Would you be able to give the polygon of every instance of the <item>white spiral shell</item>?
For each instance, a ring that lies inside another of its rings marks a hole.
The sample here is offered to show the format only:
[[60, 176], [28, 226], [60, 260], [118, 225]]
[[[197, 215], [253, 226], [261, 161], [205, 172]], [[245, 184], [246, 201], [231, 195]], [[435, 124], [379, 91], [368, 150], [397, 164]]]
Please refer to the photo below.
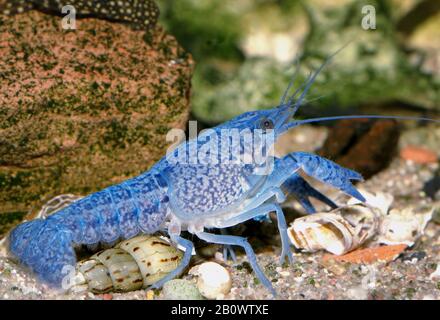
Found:
[[369, 209], [360, 205], [354, 205], [344, 209], [361, 214], [367, 219], [369, 219], [367, 227], [356, 225], [351, 223], [338, 212], [341, 209], [337, 209], [333, 212], [312, 214], [312, 215], [296, 219], [288, 230], [288, 235], [293, 245], [297, 248], [307, 252], [315, 252], [319, 250], [325, 250], [336, 255], [341, 255], [357, 248], [376, 233], [378, 226], [378, 222], [372, 211], [370, 215], [366, 214]]
[[385, 194], [374, 195], [362, 190], [361, 193], [367, 200], [367, 204], [362, 203], [357, 200], [349, 200], [346, 205], [338, 208], [330, 212], [325, 212], [317, 213], [296, 219], [288, 229], [288, 235], [293, 245], [297, 248], [307, 252], [315, 252], [319, 250], [325, 250], [336, 255], [342, 255], [357, 248], [377, 234], [381, 217], [386, 213], [393, 199], [389, 196]]
[[296, 219], [288, 229], [289, 238], [295, 247], [304, 251], [313, 252], [320, 250], [325, 250], [336, 255], [342, 255], [359, 247], [371, 239], [370, 244], [384, 244], [391, 245], [404, 244], [411, 247], [422, 234], [427, 224], [432, 218], [434, 206], [416, 208], [410, 207], [402, 209], [390, 209], [393, 199], [390, 194], [382, 193], [372, 194], [362, 190], [361, 192], [366, 199], [366, 204], [361, 203], [357, 200], [350, 199], [346, 205], [329, 212], [318, 213]]
[[146, 235], [142, 235], [134, 238], [122, 241], [113, 248], [104, 250], [97, 253], [85, 260], [79, 262], [77, 265], [75, 284], [71, 290], [77, 291], [81, 291], [85, 289], [95, 293], [103, 293], [111, 291], [124, 292], [137, 290], [145, 288], [159, 280], [176, 268], [182, 259], [183, 253], [161, 237]]

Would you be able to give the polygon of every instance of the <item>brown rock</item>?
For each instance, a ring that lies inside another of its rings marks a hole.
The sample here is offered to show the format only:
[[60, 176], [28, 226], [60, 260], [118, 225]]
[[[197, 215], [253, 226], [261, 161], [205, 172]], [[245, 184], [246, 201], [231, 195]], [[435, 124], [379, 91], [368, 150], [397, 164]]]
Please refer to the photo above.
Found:
[[333, 260], [338, 262], [346, 262], [360, 264], [369, 264], [380, 261], [383, 262], [388, 262], [392, 261], [398, 257], [407, 247], [407, 246], [403, 244], [395, 245], [381, 246], [372, 248], [358, 249], [347, 254], [339, 256], [328, 254], [323, 255], [323, 261]]
[[393, 120], [383, 120], [357, 119], [355, 120], [341, 120], [330, 130], [327, 139], [322, 148], [318, 151], [319, 155], [330, 159], [345, 167], [352, 169], [362, 174], [364, 178], [368, 178], [385, 168], [386, 168], [396, 153], [398, 140], [400, 132], [397, 122]]
[[400, 157], [406, 160], [410, 160], [414, 162], [422, 164], [435, 163], [439, 160], [436, 153], [428, 149], [422, 147], [412, 146], [407, 146], [403, 148], [402, 148], [400, 152]]
[[165, 138], [167, 131], [173, 128], [184, 128], [189, 114], [189, 99], [192, 64], [191, 57], [181, 49], [175, 39], [159, 27], [146, 34], [141, 31], [135, 31], [126, 25], [95, 19], [78, 19], [77, 30], [66, 31], [61, 29], [61, 18], [32, 11], [12, 17], [0, 16], [0, 213], [26, 211], [41, 204], [56, 195], [70, 193], [83, 195], [139, 174], [147, 169], [164, 155], [168, 144]]

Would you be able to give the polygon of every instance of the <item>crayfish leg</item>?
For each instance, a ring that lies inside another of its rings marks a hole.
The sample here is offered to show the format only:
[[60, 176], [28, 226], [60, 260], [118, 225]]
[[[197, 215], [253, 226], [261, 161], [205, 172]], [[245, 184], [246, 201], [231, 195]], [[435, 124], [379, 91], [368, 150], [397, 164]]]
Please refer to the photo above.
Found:
[[300, 168], [308, 175], [324, 183], [328, 184], [365, 203], [365, 199], [353, 185], [350, 180], [357, 180], [362, 181], [363, 179], [360, 174], [352, 170], [340, 166], [334, 162], [322, 157], [316, 155], [303, 152], [296, 152], [288, 154], [283, 160], [284, 160], [290, 157], [295, 163]]
[[255, 273], [262, 284], [268, 288], [275, 298], [276, 292], [268, 278], [265, 275], [258, 264], [256, 256], [252, 248], [248, 242], [245, 238], [236, 236], [224, 235], [213, 234], [205, 232], [200, 232], [195, 234], [202, 240], [212, 243], [227, 245], [234, 245], [242, 247], [245, 251], [249, 261]]

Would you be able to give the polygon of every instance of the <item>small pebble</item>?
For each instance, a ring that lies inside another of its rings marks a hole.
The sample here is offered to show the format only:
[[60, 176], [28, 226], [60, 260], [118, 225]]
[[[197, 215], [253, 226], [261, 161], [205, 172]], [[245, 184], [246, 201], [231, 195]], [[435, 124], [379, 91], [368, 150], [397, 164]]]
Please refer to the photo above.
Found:
[[222, 253], [220, 252], [216, 252], [214, 255], [215, 260], [219, 261], [223, 261], [226, 262]]
[[197, 286], [201, 294], [208, 299], [217, 299], [226, 294], [230, 292], [232, 285], [232, 280], [228, 270], [222, 266], [214, 262], [206, 262], [194, 267], [189, 271], [189, 274], [197, 275]]
[[146, 293], [146, 299], [149, 300], [153, 300], [155, 295], [153, 290], [148, 290]]
[[406, 261], [417, 262], [425, 258], [426, 258], [426, 253], [422, 251], [417, 251], [419, 252], [415, 252], [407, 254], [406, 254], [402, 257], [402, 261]]
[[438, 161], [438, 158], [435, 152], [425, 148], [414, 146], [408, 146], [401, 149], [400, 154], [401, 158], [412, 161], [417, 163], [422, 164], [434, 163]]
[[187, 280], [179, 279], [175, 279], [167, 282], [163, 287], [162, 293], [163, 293], [165, 299], [170, 300], [202, 300], [203, 298], [196, 286], [193, 282]]
[[437, 264], [436, 270], [432, 273], [431, 273], [429, 278], [432, 280], [435, 280], [440, 279], [440, 264]]
[[366, 300], [368, 297], [368, 291], [367, 289], [362, 287], [363, 286], [356, 286], [358, 287], [354, 287], [347, 290], [347, 295], [349, 299], [358, 300]]
[[111, 294], [105, 293], [107, 294], [103, 294], [102, 297], [103, 300], [113, 300], [113, 295]]
[[280, 274], [282, 277], [287, 277], [291, 274], [289, 272], [285, 271], [281, 271]]

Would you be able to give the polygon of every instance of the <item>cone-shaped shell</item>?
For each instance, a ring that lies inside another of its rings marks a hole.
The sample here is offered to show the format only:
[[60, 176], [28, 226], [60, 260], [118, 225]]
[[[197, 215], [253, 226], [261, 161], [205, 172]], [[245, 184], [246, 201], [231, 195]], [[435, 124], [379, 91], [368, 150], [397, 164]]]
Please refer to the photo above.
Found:
[[77, 275], [75, 281], [75, 286], [71, 289], [77, 291], [87, 286], [88, 290], [97, 293], [102, 293], [112, 291], [126, 292], [145, 288], [159, 280], [177, 267], [181, 260], [183, 255], [181, 251], [173, 246], [167, 241], [156, 236], [144, 235], [122, 241], [113, 248], [107, 249], [97, 253], [88, 259], [82, 261], [77, 264]]
[[296, 219], [288, 229], [288, 235], [293, 245], [297, 248], [309, 252], [315, 252], [319, 250], [325, 250], [336, 255], [342, 255], [358, 247], [373, 236], [376, 232], [378, 227], [378, 214], [375, 209], [361, 204], [357, 204], [339, 208], [331, 212], [322, 213], [318, 213]]

